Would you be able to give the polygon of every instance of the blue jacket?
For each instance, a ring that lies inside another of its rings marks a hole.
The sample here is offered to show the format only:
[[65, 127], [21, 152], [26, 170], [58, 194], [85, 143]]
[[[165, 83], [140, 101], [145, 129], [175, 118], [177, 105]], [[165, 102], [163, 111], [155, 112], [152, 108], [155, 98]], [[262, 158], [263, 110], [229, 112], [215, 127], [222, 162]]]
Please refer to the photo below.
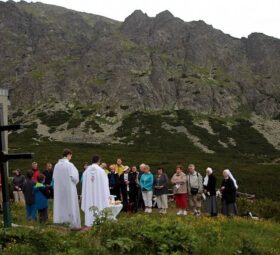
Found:
[[34, 186], [35, 204], [36, 210], [38, 210], [48, 208], [48, 193], [49, 193], [46, 187], [41, 183], [37, 182], [35, 186]]
[[152, 173], [145, 173], [141, 175], [140, 182], [140, 186], [142, 191], [152, 191], [153, 189], [153, 187], [154, 177]]

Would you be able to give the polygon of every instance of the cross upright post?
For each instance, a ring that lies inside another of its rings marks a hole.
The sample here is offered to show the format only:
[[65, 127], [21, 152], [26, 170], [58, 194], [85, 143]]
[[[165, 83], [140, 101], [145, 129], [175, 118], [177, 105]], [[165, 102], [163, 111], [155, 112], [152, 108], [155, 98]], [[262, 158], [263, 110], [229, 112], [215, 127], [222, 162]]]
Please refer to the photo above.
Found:
[[8, 119], [8, 105], [10, 105], [8, 98], [8, 90], [0, 89], [0, 171], [2, 183], [3, 207], [3, 212], [4, 228], [11, 227], [12, 222], [9, 199], [8, 178], [8, 166], [7, 161], [15, 159], [31, 159], [34, 155], [31, 153], [26, 153], [8, 154], [8, 131], [18, 130], [24, 127], [21, 125], [7, 125]]

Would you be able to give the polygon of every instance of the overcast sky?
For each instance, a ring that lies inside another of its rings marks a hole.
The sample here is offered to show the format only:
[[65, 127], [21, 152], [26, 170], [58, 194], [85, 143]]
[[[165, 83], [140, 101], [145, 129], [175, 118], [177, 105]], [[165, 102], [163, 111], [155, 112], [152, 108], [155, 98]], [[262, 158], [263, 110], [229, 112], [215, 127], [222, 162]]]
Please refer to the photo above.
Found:
[[[280, 38], [280, 0], [43, 0], [39, 2], [58, 5], [72, 9], [100, 15], [117, 20], [122, 21], [136, 9], [140, 9], [150, 16], [154, 16], [161, 11], [168, 10], [178, 17], [186, 21], [203, 20], [207, 23], [212, 25], [216, 28], [221, 30], [236, 37], [246, 37], [253, 32], [261, 32], [274, 37]], [[28, 0], [27, 2], [32, 2]]]

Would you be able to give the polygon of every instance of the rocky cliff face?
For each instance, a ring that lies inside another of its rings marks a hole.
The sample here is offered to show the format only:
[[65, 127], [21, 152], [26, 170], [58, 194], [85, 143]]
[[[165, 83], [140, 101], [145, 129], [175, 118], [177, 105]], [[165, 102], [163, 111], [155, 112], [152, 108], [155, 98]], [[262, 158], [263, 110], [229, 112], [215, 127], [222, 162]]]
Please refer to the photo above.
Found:
[[82, 102], [86, 104], [101, 104], [104, 109], [124, 107], [130, 112], [140, 110], [185, 109], [206, 114], [233, 115], [246, 111], [274, 118], [279, 115], [280, 103], [280, 40], [261, 34], [251, 34], [248, 38], [236, 39], [200, 21], [187, 23], [175, 17], [168, 11], [162, 12], [152, 19], [140, 11], [135, 11], [122, 23], [98, 16], [72, 11], [63, 8], [37, 3], [15, 2], [0, 3], [0, 86], [12, 89], [11, 98], [14, 108], [26, 107], [52, 99], [70, 103]]
[[238, 39], [224, 33], [201, 21], [187, 22], [177, 18], [167, 11], [163, 12], [152, 18], [138, 10], [134, 12], [122, 23], [104, 17], [72, 11], [64, 8], [38, 3], [10, 2], [0, 2], [0, 87], [10, 89], [12, 103], [10, 121], [31, 124], [27, 134], [23, 133], [23, 138], [32, 134], [35, 143], [49, 139], [71, 142], [116, 143], [137, 144], [145, 147], [154, 144], [162, 148], [162, 141], [169, 139], [168, 147], [184, 148], [187, 143], [205, 152], [210, 153], [225, 151], [247, 153], [273, 153], [280, 148], [279, 132], [280, 88], [280, 40], [261, 34], [254, 33], [247, 38]]

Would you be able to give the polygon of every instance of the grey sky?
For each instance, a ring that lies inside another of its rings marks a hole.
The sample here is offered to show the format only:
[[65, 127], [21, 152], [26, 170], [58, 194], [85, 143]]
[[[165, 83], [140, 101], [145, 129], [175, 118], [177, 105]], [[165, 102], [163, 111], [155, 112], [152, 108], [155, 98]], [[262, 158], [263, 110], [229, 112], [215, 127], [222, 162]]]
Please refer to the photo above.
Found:
[[203, 20], [207, 23], [224, 32], [236, 37], [246, 37], [253, 32], [261, 32], [274, 37], [280, 38], [280, 0], [194, 0], [42, 0], [41, 2], [58, 5], [72, 9], [100, 15], [117, 20], [122, 21], [136, 9], [140, 9], [150, 16], [154, 16], [161, 11], [168, 10], [178, 17], [186, 21], [199, 20]]

